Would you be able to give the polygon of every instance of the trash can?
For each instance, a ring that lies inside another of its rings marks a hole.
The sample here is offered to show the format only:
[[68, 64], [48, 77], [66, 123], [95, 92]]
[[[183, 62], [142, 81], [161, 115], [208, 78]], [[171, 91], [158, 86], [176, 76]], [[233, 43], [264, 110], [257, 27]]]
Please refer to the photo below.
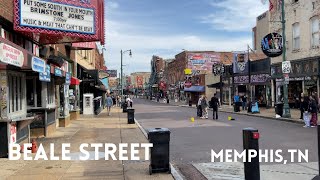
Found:
[[247, 112], [250, 113], [252, 112], [252, 102], [250, 100], [247, 105], [248, 106], [247, 109], [248, 107]]
[[169, 98], [167, 98], [167, 104], [169, 104]]
[[283, 114], [283, 103], [277, 103], [275, 106], [275, 110], [276, 114], [280, 115], [282, 118]]
[[122, 104], [123, 108], [121, 109], [123, 109], [123, 113], [126, 113], [127, 111], [127, 107], [128, 107], [126, 102], [123, 102]]
[[153, 146], [150, 151], [150, 157], [149, 174], [151, 175], [152, 173], [159, 172], [166, 172], [171, 173], [169, 161], [169, 156], [170, 130], [166, 128], [156, 128], [152, 129], [148, 129], [148, 139], [150, 143], [153, 143]]
[[135, 109], [129, 108], [131, 109], [127, 109], [127, 112], [128, 124], [134, 124], [135, 123], [134, 119], [134, 115]]
[[192, 100], [189, 100], [189, 105], [191, 108], [192, 104]]

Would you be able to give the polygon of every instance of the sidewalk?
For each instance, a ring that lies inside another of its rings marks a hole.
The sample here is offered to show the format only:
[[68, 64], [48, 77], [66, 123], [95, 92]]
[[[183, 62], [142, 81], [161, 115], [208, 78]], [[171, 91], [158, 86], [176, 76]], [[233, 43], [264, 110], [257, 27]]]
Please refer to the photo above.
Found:
[[[163, 173], [159, 173], [149, 176], [149, 161], [116, 161], [104, 159], [104, 149], [99, 152], [100, 159], [96, 161], [80, 161], [78, 157], [80, 153], [79, 148], [80, 144], [85, 143], [113, 143], [117, 145], [120, 143], [147, 143], [146, 139], [136, 124], [127, 124], [127, 114], [122, 112], [120, 108], [113, 108], [111, 116], [107, 116], [106, 110], [102, 111], [100, 115], [96, 116], [81, 116], [79, 120], [72, 121], [69, 127], [65, 128], [58, 128], [56, 132], [53, 136], [45, 138], [37, 139], [38, 145], [41, 143], [43, 144], [48, 157], [50, 157], [49, 143], [55, 143], [55, 155], [61, 157], [61, 143], [71, 143], [70, 151], [71, 161], [46, 161], [42, 160], [36, 161], [27, 161], [21, 160], [15, 161], [11, 161], [7, 159], [0, 159], [0, 179], [18, 180], [31, 179], [35, 180], [42, 179], [48, 180], [73, 179], [94, 179], [131, 180], [140, 180], [149, 179], [162, 180], [173, 179], [171, 174]], [[141, 148], [139, 155], [141, 159], [144, 159], [144, 152]], [[90, 149], [90, 159], [93, 159], [94, 153], [94, 149]], [[130, 151], [128, 148], [128, 156], [130, 157]]]
[[[219, 110], [220, 112], [224, 112], [228, 113], [244, 115], [260, 117], [264, 118], [280, 120], [284, 121], [297, 123], [302, 124], [304, 124], [303, 120], [299, 119], [300, 117], [300, 110], [296, 109], [290, 109], [291, 117], [292, 118], [285, 118], [281, 117], [277, 118], [276, 119], [275, 108], [264, 108], [266, 107], [259, 108], [260, 112], [261, 113], [257, 113], [251, 114], [253, 113], [248, 113], [247, 110], [242, 110], [242, 108], [240, 112], [234, 112], [233, 107], [234, 106], [223, 105]], [[170, 100], [169, 103], [171, 105], [185, 107], [196, 108], [196, 107], [193, 103], [192, 107], [191, 107], [184, 102], [176, 102], [172, 100]], [[159, 103], [168, 104], [162, 100], [164, 99], [160, 99]], [[156, 102], [155, 100], [152, 101]]]

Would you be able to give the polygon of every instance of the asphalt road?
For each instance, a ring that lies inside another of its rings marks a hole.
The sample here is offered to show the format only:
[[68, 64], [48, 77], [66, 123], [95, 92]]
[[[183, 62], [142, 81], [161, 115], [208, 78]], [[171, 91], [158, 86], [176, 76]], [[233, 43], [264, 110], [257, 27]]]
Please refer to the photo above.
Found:
[[[209, 111], [209, 119], [203, 119], [195, 118], [194, 124], [189, 119], [196, 116], [196, 110], [188, 107], [181, 107], [158, 103], [149, 100], [141, 99], [134, 99], [135, 117], [144, 129], [162, 127], [169, 128], [171, 132], [170, 153], [170, 161], [174, 164], [178, 165], [205, 162], [211, 162], [211, 149], [217, 152], [223, 149], [235, 149], [239, 152], [243, 150], [242, 129], [249, 127], [257, 128], [260, 132], [259, 149], [271, 149], [275, 150], [279, 149], [283, 150], [282, 156], [290, 162], [290, 153], [287, 152], [288, 149], [298, 149], [304, 152], [307, 148], [309, 152], [309, 162], [314, 162], [318, 161], [317, 154], [317, 132], [316, 128], [303, 128], [302, 125], [293, 123], [256, 117], [223, 113], [219, 113], [219, 120], [212, 120], [212, 111]], [[236, 120], [234, 121], [228, 121], [230, 114]], [[294, 162], [297, 163], [297, 158]]]

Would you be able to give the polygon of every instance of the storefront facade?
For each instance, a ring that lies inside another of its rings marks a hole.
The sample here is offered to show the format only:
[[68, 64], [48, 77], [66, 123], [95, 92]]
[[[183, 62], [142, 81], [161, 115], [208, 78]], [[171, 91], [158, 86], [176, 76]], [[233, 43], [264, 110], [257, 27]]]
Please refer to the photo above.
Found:
[[[299, 106], [298, 101], [303, 93], [305, 97], [310, 95], [315, 94], [319, 97], [319, 63], [320, 57], [313, 57], [315, 58], [310, 58], [292, 61], [291, 62], [291, 72], [289, 75], [288, 94], [288, 98], [289, 104], [291, 108], [298, 108]], [[284, 79], [282, 74], [281, 63], [271, 65], [272, 90], [273, 93], [272, 100], [275, 103], [279, 103], [283, 101], [283, 92], [282, 87], [284, 83]]]

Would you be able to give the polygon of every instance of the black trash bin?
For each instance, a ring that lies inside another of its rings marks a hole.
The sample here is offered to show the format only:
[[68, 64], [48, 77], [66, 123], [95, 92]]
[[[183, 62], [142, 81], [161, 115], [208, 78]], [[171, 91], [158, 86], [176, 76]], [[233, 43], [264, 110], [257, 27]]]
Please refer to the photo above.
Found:
[[252, 102], [250, 100], [247, 105], [247, 109], [248, 107], [247, 112], [250, 113], [252, 112], [251, 108], [252, 110]]
[[123, 113], [126, 113], [127, 111], [128, 106], [126, 102], [123, 102], [122, 107], [123, 107], [122, 110], [123, 108]]
[[276, 114], [280, 115], [282, 118], [283, 114], [283, 105], [285, 104], [281, 103], [277, 103], [275, 106], [275, 110]]
[[128, 124], [134, 124], [135, 123], [134, 119], [134, 115], [135, 109], [129, 108], [131, 109], [127, 109], [127, 112]]
[[189, 105], [191, 108], [192, 104], [192, 100], [189, 100]]
[[167, 98], [167, 104], [169, 104], [169, 98]]
[[148, 139], [150, 143], [153, 143], [153, 147], [151, 148], [150, 155], [150, 161], [149, 170], [150, 176], [152, 173], [159, 172], [166, 172], [171, 173], [169, 161], [169, 156], [170, 130], [166, 128], [155, 128], [153, 129], [148, 129]]

